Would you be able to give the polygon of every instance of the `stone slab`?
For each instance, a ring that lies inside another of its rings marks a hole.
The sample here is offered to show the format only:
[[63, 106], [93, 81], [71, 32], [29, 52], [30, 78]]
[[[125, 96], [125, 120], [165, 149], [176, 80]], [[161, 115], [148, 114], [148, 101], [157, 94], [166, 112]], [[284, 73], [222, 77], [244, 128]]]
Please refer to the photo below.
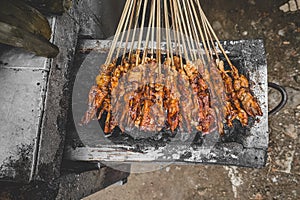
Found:
[[0, 52], [0, 68], [4, 68], [25, 69], [37, 69], [48, 70], [49, 65], [47, 65], [47, 63], [49, 59], [42, 57], [37, 56], [20, 48], [17, 48], [4, 45], [1, 45]]
[[43, 105], [46, 83], [47, 72], [43, 70], [26, 70], [16, 69], [0, 68], [0, 117], [0, 139], [1, 143], [0, 150], [0, 179], [27, 182], [32, 179], [32, 173], [35, 166], [37, 143], [39, 135], [39, 128], [41, 117], [43, 113]]

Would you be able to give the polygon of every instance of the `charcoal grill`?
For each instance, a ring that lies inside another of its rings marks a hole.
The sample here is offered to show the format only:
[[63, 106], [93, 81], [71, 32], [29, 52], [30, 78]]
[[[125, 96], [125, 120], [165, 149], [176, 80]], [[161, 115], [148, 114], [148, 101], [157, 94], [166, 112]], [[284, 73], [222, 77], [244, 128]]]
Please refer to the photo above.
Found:
[[75, 65], [78, 70], [78, 75], [75, 82], [73, 94], [73, 104], [72, 111], [74, 119], [73, 132], [85, 147], [80, 147], [70, 148], [67, 152], [67, 158], [71, 160], [108, 162], [123, 163], [133, 163], [148, 162], [165, 163], [167, 162], [181, 164], [195, 163], [212, 164], [233, 165], [259, 168], [265, 166], [267, 157], [268, 139], [268, 96], [267, 67], [263, 42], [262, 40], [224, 41], [222, 44], [235, 66], [239, 66], [239, 71], [249, 77], [254, 95], [258, 98], [264, 114], [259, 120], [251, 119], [248, 127], [243, 127], [237, 122], [234, 123], [234, 128], [225, 128], [225, 135], [221, 136], [217, 131], [205, 136], [194, 135], [186, 141], [182, 143], [182, 138], [178, 137], [168, 138], [161, 134], [156, 135], [142, 139], [131, 137], [131, 133], [122, 134], [116, 130], [110, 137], [106, 137], [101, 128], [98, 121], [93, 121], [87, 126], [78, 126], [86, 108], [86, 101], [83, 97], [87, 97], [90, 87], [93, 85], [95, 76], [98, 72], [98, 67], [105, 61], [111, 41], [107, 40], [84, 40], [80, 43], [76, 59]]

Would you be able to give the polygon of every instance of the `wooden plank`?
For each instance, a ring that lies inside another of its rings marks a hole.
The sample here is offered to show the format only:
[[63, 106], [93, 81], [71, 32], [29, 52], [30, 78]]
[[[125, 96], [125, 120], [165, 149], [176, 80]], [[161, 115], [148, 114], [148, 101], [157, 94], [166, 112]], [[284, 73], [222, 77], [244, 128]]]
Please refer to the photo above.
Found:
[[10, 45], [17, 47], [21, 47], [29, 51], [33, 52], [37, 55], [51, 58], [56, 56], [57, 55], [59, 51], [58, 47], [48, 41], [48, 40], [41, 36], [36, 35], [30, 32], [18, 27], [2, 22], [0, 22], [0, 43], [2, 43]]
[[0, 21], [9, 25], [11, 25], [17, 27], [21, 30], [27, 31], [34, 34], [43, 36], [45, 39], [49, 40], [51, 36], [51, 29], [48, 21], [40, 12], [33, 8], [28, 5], [22, 1], [15, 1], [3, 0], [1, 4], [0, 11]]
[[49, 57], [51, 58], [56, 56], [59, 51], [58, 47], [53, 44], [49, 42], [51, 35], [51, 29], [48, 21], [40, 12], [21, 1], [13, 1], [3, 0], [0, 9], [0, 43], [6, 44], [17, 47], [20, 47], [32, 52], [39, 56]]

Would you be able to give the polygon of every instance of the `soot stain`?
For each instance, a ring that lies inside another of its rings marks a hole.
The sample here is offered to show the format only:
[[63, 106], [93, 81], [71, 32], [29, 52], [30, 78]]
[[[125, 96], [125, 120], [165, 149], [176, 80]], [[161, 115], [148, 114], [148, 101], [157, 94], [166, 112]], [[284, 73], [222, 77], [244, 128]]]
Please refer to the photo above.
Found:
[[[23, 182], [29, 181], [33, 154], [33, 145], [21, 144], [23, 145], [18, 146], [16, 155], [18, 155], [18, 159], [15, 159], [11, 157], [7, 158], [0, 167], [0, 172], [2, 172], [3, 179], [7, 179], [9, 180], [13, 178], [14, 179]], [[12, 173], [14, 173], [12, 178]]]

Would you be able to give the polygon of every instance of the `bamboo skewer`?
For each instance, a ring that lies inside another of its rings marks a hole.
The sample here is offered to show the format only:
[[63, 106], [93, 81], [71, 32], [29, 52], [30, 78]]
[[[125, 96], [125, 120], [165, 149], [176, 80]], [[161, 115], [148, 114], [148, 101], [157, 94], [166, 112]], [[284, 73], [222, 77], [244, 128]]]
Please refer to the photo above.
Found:
[[[128, 55], [128, 61], [134, 52], [136, 59], [136, 65], [140, 64], [145, 64], [145, 60], [149, 55], [153, 60], [155, 56], [161, 72], [162, 56], [163, 52], [167, 60], [172, 60], [170, 65], [174, 66], [174, 54], [180, 58], [180, 65], [183, 70], [184, 62], [193, 62], [200, 59], [204, 64], [215, 59], [219, 59], [219, 49], [224, 56], [230, 67], [233, 66], [207, 18], [204, 13], [199, 0], [127, 0], [114, 38], [112, 42], [110, 51], [107, 57], [105, 64], [107, 65], [115, 59], [119, 57], [120, 52], [122, 51], [122, 60]], [[161, 50], [163, 41], [166, 43], [165, 48]]]
[[[128, 24], [130, 15], [127, 15], [126, 18], [124, 27], [128, 30], [128, 29], [131, 30], [128, 28]], [[119, 57], [119, 54], [121, 50], [122, 44], [120, 44], [117, 51], [116, 56], [117, 57]], [[133, 1], [132, 1], [129, 8], [128, 12], [130, 13], [134, 10], [132, 8], [133, 6]], [[124, 31], [123, 30], [120, 42], [122, 43], [126, 32]]]
[[[141, 49], [141, 44], [143, 36], [144, 25], [145, 23], [145, 18], [147, 6], [148, 0], [145, 0], [144, 3], [143, 11], [142, 16], [141, 28], [138, 41], [138, 45], [137, 47], [138, 51], [136, 51], [136, 56], [137, 58], [141, 55], [138, 54], [140, 54], [139, 50]], [[136, 59], [136, 65], [138, 65], [139, 61], [139, 59]]]
[[[150, 32], [150, 27], [152, 26], [153, 22], [153, 20], [150, 20], [149, 20], [147, 32], [145, 44], [144, 50], [145, 48], [142, 59], [142, 64], [145, 64], [145, 59], [148, 53], [149, 44]], [[153, 1], [151, 7], [150, 15], [150, 19], [153, 17], [153, 13], [155, 8], [155, 1]]]
[[120, 34], [122, 30], [123, 25], [126, 15], [127, 12], [128, 14], [129, 5], [131, 1], [132, 0], [127, 0], [122, 14], [121, 17], [120, 22], [117, 29], [115, 36], [112, 42], [112, 47], [109, 53], [105, 63], [106, 65], [107, 66], [111, 61], [114, 51], [116, 47], [117, 42]]
[[123, 55], [122, 59], [126, 58], [125, 57], [128, 44], [131, 31], [132, 23], [133, 23], [133, 19], [135, 11], [136, 5], [136, 0], [134, 0], [134, 6], [131, 13], [129, 28], [131, 28], [127, 31], [126, 42], [125, 40], [125, 45], [123, 53]]

